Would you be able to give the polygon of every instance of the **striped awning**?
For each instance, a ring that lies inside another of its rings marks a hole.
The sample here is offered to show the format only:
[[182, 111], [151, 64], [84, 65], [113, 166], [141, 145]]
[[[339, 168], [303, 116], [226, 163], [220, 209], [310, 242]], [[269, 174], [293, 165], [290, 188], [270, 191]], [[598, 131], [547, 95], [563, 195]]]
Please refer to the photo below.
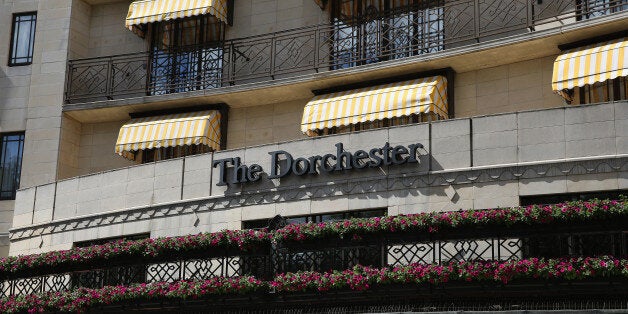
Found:
[[447, 79], [442, 76], [433, 76], [419, 79], [399, 82], [359, 89], [316, 96], [307, 104], [304, 110], [301, 127], [302, 132], [309, 135], [315, 130], [322, 130], [326, 128], [352, 125], [358, 123], [407, 116], [424, 113], [434, 113], [443, 118], [448, 118], [447, 101]]
[[141, 0], [131, 2], [125, 23], [127, 28], [134, 30], [134, 27], [144, 24], [196, 16], [208, 14], [214, 16], [224, 23], [228, 23], [227, 12], [227, 0]]
[[601, 82], [619, 77], [628, 76], [628, 55], [627, 50], [628, 42], [625, 37], [603, 43], [579, 48], [566, 51], [557, 57], [554, 63], [552, 83], [553, 90], [568, 100], [571, 98], [569, 90], [574, 88]]
[[197, 145], [204, 144], [216, 150], [220, 149], [220, 124], [221, 116], [219, 112], [215, 110], [193, 112], [132, 119], [121, 127], [115, 147], [115, 152], [128, 159], [135, 151], [163, 147], [172, 147], [188, 145]]

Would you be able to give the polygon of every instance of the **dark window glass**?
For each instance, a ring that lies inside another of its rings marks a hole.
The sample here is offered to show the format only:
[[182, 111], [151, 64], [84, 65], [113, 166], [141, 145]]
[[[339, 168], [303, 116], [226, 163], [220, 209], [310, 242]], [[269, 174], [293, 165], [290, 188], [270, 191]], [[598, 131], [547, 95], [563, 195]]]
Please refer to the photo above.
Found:
[[597, 198], [598, 199], [619, 199], [620, 194], [628, 196], [628, 190], [616, 190], [614, 191], [586, 192], [582, 193], [571, 193], [557, 194], [545, 195], [523, 196], [520, 197], [520, 206], [555, 204], [570, 201], [585, 201]]
[[157, 161], [170, 159], [183, 157], [198, 154], [206, 153], [211, 151], [210, 147], [206, 145], [185, 145], [187, 146], [165, 147], [154, 149], [149, 149], [142, 151], [142, 157], [141, 159], [142, 163], [154, 162]]
[[150, 234], [142, 233], [143, 234], [138, 234], [119, 237], [100, 239], [94, 240], [82, 241], [74, 243], [74, 247], [87, 247], [97, 245], [101, 245], [122, 240], [129, 241], [146, 239], [150, 237]]
[[[365, 210], [334, 213], [315, 215], [310, 215], [286, 217], [286, 223], [291, 224], [295, 224], [315, 222], [326, 222], [342, 220], [353, 218], [359, 218], [382, 217], [387, 215], [387, 209], [383, 209], [371, 209]], [[270, 219], [260, 219], [258, 220], [243, 221], [242, 224], [243, 229], [260, 229], [268, 227]]]
[[13, 19], [11, 41], [10, 49], [9, 66], [27, 65], [32, 63], [34, 41], [36, 21], [36, 13], [33, 12], [27, 13], [14, 14]]
[[[105, 263], [101, 268], [95, 267], [87, 271], [79, 271], [71, 273], [71, 288], [77, 288], [82, 287], [95, 289], [107, 286], [128, 285], [146, 282], [146, 265], [127, 265], [119, 267], [108, 267]], [[83, 241], [74, 243], [74, 247], [87, 247], [97, 245], [101, 245], [122, 240], [139, 240], [149, 238], [150, 234], [137, 234], [120, 237]]]
[[[625, 236], [625, 232], [614, 233], [604, 232], [603, 232], [576, 235], [562, 234], [542, 235], [544, 234], [533, 234], [527, 238], [522, 239], [523, 249], [522, 248], [523, 257], [539, 257], [554, 258], [572, 256], [592, 256], [609, 254], [614, 255], [623, 254], [624, 250], [622, 247]], [[547, 195], [525, 196], [520, 197], [520, 204], [524, 206], [537, 204], [540, 205], [555, 204], [570, 201], [585, 201], [593, 199], [619, 199], [619, 195], [628, 195], [628, 190], [615, 190], [609, 191], [557, 194]]]
[[13, 134], [0, 134], [0, 199], [4, 200], [9, 199], [15, 199], [15, 191], [19, 188], [24, 140], [24, 133], [17, 133]]

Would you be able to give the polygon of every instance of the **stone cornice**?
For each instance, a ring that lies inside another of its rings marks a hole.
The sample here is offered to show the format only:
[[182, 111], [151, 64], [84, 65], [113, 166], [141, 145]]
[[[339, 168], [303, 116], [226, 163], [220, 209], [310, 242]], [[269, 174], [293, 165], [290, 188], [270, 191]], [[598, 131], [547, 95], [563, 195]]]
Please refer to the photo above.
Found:
[[628, 171], [628, 155], [624, 155], [590, 157], [527, 163], [510, 164], [486, 167], [476, 167], [408, 174], [391, 174], [368, 178], [338, 180], [304, 186], [279, 187], [262, 191], [248, 191], [232, 194], [167, 203], [135, 208], [131, 208], [81, 216], [23, 227], [10, 229], [10, 240], [15, 240], [45, 235], [65, 231], [92, 228], [105, 225], [202, 212], [247, 206], [322, 198], [333, 196], [415, 189], [423, 187], [493, 182], [578, 175]]

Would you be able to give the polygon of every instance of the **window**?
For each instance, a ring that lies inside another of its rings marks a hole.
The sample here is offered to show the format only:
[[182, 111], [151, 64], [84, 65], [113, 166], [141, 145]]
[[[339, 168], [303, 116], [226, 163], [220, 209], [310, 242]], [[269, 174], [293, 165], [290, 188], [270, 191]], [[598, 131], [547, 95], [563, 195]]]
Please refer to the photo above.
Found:
[[580, 20], [585, 19], [589, 19], [593, 18], [607, 15], [625, 10], [628, 10], [628, 0], [577, 0], [576, 4], [579, 13], [578, 18]]
[[0, 134], [0, 200], [4, 200], [15, 199], [15, 191], [19, 188], [23, 150], [24, 146], [24, 133], [14, 133], [10, 134]]
[[[359, 264], [365, 266], [382, 267], [382, 247], [377, 244], [364, 246], [360, 245], [355, 246], [337, 246], [330, 242], [328, 246], [315, 248], [299, 247], [285, 247], [277, 250], [275, 255], [273, 256], [274, 262], [283, 272], [294, 272], [302, 270], [316, 270], [323, 271], [347, 269]], [[288, 217], [286, 219], [286, 224], [292, 224], [326, 222], [356, 218], [382, 217], [387, 215], [387, 209], [383, 208], [366, 210]], [[260, 229], [268, 227], [270, 220], [262, 219], [261, 220], [243, 221], [243, 229]], [[243, 273], [250, 273], [256, 270], [254, 269], [243, 268]]]
[[591, 85], [587, 85], [577, 88], [572, 92], [574, 93], [573, 98], [575, 103], [584, 104], [596, 103], [612, 101], [624, 100], [628, 99], [627, 95], [628, 87], [628, 79], [625, 77], [620, 77], [615, 79], [597, 83]]
[[177, 158], [198, 154], [206, 153], [211, 151], [211, 148], [206, 145], [191, 145], [189, 146], [163, 147], [161, 148], [144, 150], [142, 153], [141, 162], [144, 163], [159, 161], [168, 159]]
[[36, 12], [31, 12], [29, 13], [24, 13], [14, 14], [13, 17], [11, 41], [10, 49], [9, 66], [27, 65], [32, 63], [34, 39], [35, 35], [36, 17]]
[[214, 16], [204, 15], [191, 18], [179, 19], [157, 23], [152, 27], [151, 46], [152, 57], [151, 62], [150, 89], [153, 94], [164, 94], [206, 89], [220, 87], [222, 74], [222, 43], [224, 36], [224, 24]]
[[114, 242], [121, 241], [132, 241], [146, 239], [150, 238], [150, 234], [146, 233], [140, 233], [142, 234], [137, 234], [125, 236], [108, 238], [94, 240], [82, 241], [74, 243], [74, 247], [80, 248], [92, 246], [97, 245], [101, 245]]
[[444, 44], [443, 17], [444, 13], [443, 8], [444, 1], [440, 0], [421, 1], [413, 0], [400, 1], [390, 0], [339, 0], [332, 2], [331, 10], [331, 21], [334, 26], [332, 54], [332, 69], [345, 68], [393, 59], [397, 59], [425, 53], [443, 50]]
[[[108, 268], [105, 264], [102, 269], [95, 269], [84, 271], [73, 272], [71, 275], [71, 284], [73, 288], [83, 287], [88, 288], [100, 288], [104, 286], [127, 285], [138, 283], [146, 282], [146, 266], [142, 265], [127, 265], [118, 267]], [[150, 237], [149, 233], [138, 234], [111, 238], [83, 241], [74, 243], [74, 247], [80, 248], [100, 245], [123, 240], [128, 241], [146, 239]]]
[[[372, 209], [356, 211], [352, 211], [333, 213], [326, 214], [310, 215], [286, 217], [286, 224], [292, 224], [326, 222], [349, 219], [352, 218], [361, 218], [382, 217], [387, 215], [387, 209], [383, 208], [378, 209]], [[242, 224], [243, 229], [260, 229], [268, 227], [269, 219], [260, 219], [258, 220], [243, 221]]]
[[575, 193], [555, 194], [545, 195], [523, 196], [520, 197], [520, 206], [555, 204], [570, 201], [587, 201], [595, 198], [600, 199], [619, 199], [620, 195], [628, 196], [628, 190], [616, 190], [614, 191], [586, 192], [580, 193]]
[[[523, 239], [523, 253], [524, 257], [536, 257], [541, 256], [549, 258], [556, 258], [570, 256], [593, 256], [611, 253], [615, 255], [621, 255], [624, 249], [622, 245], [627, 238], [627, 231], [616, 233], [601, 232], [571, 235], [572, 234], [557, 234], [553, 235], [533, 234], [528, 238]], [[522, 206], [555, 204], [570, 201], [585, 201], [593, 199], [619, 199], [620, 195], [628, 195], [628, 190], [613, 190], [607, 191], [573, 193], [527, 196], [520, 197], [520, 203]]]

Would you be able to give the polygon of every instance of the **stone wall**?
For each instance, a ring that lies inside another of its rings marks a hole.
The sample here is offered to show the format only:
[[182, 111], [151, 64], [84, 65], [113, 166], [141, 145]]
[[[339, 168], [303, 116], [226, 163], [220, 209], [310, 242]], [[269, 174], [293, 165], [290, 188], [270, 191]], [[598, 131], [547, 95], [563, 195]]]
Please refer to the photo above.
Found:
[[494, 67], [488, 67], [484, 69], [456, 74], [455, 81], [455, 117], [467, 117], [490, 114], [565, 106], [565, 101], [551, 90], [553, 63], [556, 56], [549, 56], [543, 58], [535, 59]]
[[[68, 248], [76, 241], [148, 232], [154, 237], [241, 228], [242, 220], [263, 219], [279, 214], [287, 216], [384, 207], [392, 214], [518, 205], [519, 196], [588, 191], [628, 189], [628, 139], [625, 135], [628, 124], [628, 106], [623, 102], [450, 120], [257, 146], [147, 164], [79, 177], [21, 190], [18, 194], [11, 238], [11, 255]], [[417, 143], [424, 144], [419, 163], [366, 169], [270, 179], [265, 175], [258, 182], [217, 187], [219, 172], [211, 167], [213, 161], [226, 158], [240, 157], [244, 165], [260, 164], [268, 173], [270, 166], [270, 151], [285, 150], [296, 158], [335, 153], [338, 141], [344, 143], [344, 149], [350, 152], [382, 146], [385, 142], [407, 145]]]

